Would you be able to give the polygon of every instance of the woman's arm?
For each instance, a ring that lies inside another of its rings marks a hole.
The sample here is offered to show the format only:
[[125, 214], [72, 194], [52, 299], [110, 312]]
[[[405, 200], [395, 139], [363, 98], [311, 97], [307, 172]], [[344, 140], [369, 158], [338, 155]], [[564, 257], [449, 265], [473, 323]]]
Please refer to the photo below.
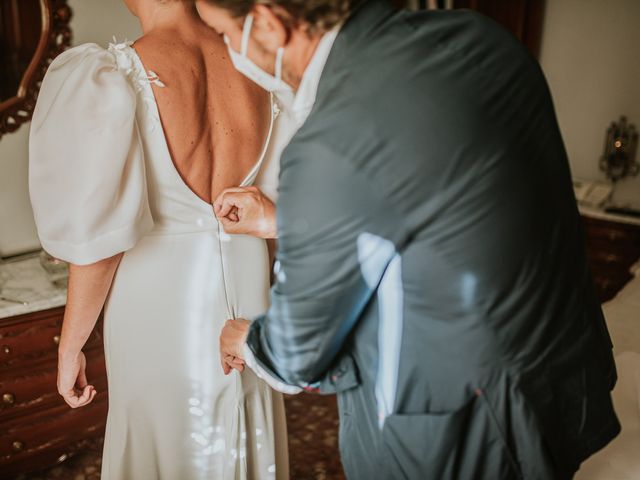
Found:
[[88, 384], [85, 371], [86, 361], [82, 349], [93, 329], [106, 299], [116, 270], [122, 257], [122, 253], [89, 265], [70, 265], [67, 302], [58, 352], [58, 392], [73, 409], [89, 404], [95, 396], [96, 392], [94, 387]]

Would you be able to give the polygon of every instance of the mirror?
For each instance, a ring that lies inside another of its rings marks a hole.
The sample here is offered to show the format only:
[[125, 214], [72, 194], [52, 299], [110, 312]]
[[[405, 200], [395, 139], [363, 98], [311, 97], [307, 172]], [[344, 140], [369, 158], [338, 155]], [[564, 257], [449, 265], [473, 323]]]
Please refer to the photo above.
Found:
[[70, 45], [72, 34], [68, 25], [72, 14], [66, 0], [0, 0], [0, 135], [17, 130], [22, 124], [30, 120], [35, 104], [42, 79], [47, 68], [53, 59]]

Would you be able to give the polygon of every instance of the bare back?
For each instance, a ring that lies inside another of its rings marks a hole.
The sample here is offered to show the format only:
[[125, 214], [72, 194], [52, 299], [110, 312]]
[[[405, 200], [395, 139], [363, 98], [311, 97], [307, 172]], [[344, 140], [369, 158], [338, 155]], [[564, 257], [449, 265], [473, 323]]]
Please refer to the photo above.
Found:
[[225, 188], [239, 185], [259, 159], [267, 138], [271, 116], [269, 94], [236, 71], [231, 62], [223, 39], [200, 21], [194, 19], [191, 29], [185, 32], [184, 28], [173, 30], [164, 29], [150, 32], [136, 41], [134, 47], [146, 69], [156, 73], [166, 87], [153, 86], [164, 132], [175, 167], [187, 185], [202, 199], [209, 203]]

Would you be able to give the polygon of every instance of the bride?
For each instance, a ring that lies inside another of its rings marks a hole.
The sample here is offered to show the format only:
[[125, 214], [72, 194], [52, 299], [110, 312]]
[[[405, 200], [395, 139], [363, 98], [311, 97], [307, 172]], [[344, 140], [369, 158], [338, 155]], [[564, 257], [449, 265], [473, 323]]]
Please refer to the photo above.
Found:
[[226, 318], [251, 318], [267, 309], [269, 279], [266, 243], [250, 236], [227, 236], [213, 214], [212, 201], [226, 187], [251, 185], [260, 177], [262, 189], [274, 183], [279, 146], [268, 139], [284, 135], [276, 120], [277, 108], [269, 96], [234, 69], [222, 39], [200, 21], [192, 1], [180, 0], [126, 0], [128, 8], [139, 18], [144, 35], [134, 43], [113, 44], [106, 50], [94, 44], [80, 45], [60, 55], [51, 65], [42, 86], [32, 124], [30, 142], [30, 193], [42, 246], [53, 255], [70, 262], [69, 292], [59, 350], [58, 391], [72, 408], [88, 405], [98, 393], [85, 376], [84, 344], [104, 306], [104, 337], [109, 385], [109, 407], [102, 467], [102, 479], [249, 479], [288, 478], [287, 441], [282, 397], [248, 370], [224, 376], [217, 348], [220, 331]]

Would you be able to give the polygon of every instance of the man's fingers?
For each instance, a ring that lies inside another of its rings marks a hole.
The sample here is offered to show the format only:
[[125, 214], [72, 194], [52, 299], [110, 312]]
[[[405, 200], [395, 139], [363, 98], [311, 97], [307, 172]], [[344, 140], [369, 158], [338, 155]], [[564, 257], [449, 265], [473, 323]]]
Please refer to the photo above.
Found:
[[233, 209], [237, 208], [237, 205], [233, 201], [237, 199], [231, 194], [226, 194], [220, 203], [217, 204], [216, 213], [217, 218], [223, 218], [227, 216]]
[[230, 369], [234, 369], [241, 373], [242, 373], [245, 367], [244, 361], [238, 358], [239, 357], [234, 357], [230, 355], [226, 355], [225, 362]]
[[241, 222], [237, 219], [238, 220], [233, 220], [228, 217], [219, 217], [219, 221], [222, 225], [226, 233], [231, 234], [245, 233], [244, 229]]
[[224, 196], [229, 193], [240, 193], [245, 192], [249, 189], [246, 187], [232, 187], [225, 189], [221, 192], [218, 195], [214, 201], [214, 205], [217, 204], [221, 204]]
[[230, 373], [231, 369], [227, 363], [224, 359], [221, 359], [221, 366], [224, 374], [227, 375]]
[[229, 362], [223, 359], [222, 363], [223, 371], [225, 375], [226, 375], [230, 374], [232, 370], [236, 370], [241, 373], [242, 373], [245, 367], [244, 364], [242, 364], [234, 362]]
[[225, 360], [230, 366], [237, 367], [243, 366], [245, 364], [244, 360], [238, 357], [231, 355], [225, 355]]
[[229, 361], [230, 357], [230, 355], [223, 351], [223, 346], [221, 341], [220, 343], [220, 358], [221, 366], [225, 375], [228, 375], [231, 371], [233, 367], [231, 366]]
[[247, 193], [248, 193], [246, 189], [238, 187], [227, 189], [220, 193], [214, 202], [214, 210], [217, 217], [226, 217], [232, 209], [237, 207], [245, 201]]

